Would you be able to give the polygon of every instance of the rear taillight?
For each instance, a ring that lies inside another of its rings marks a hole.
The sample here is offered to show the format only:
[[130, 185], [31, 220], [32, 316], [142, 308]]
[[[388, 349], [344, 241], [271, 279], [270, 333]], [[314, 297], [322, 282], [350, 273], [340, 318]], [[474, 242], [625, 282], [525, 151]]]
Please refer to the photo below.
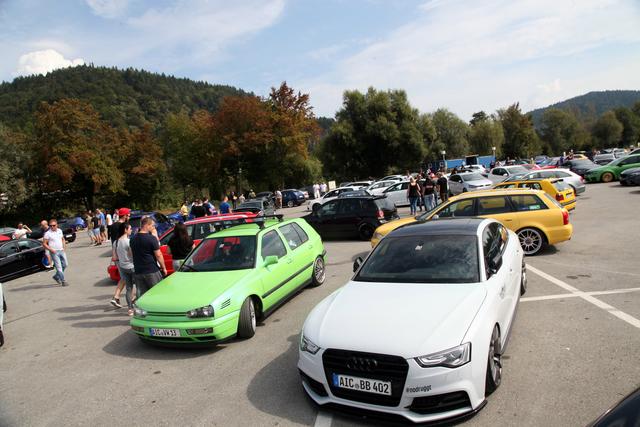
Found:
[[556, 196], [556, 200], [560, 202], [563, 201], [564, 201], [564, 195], [560, 193], [557, 193]]
[[567, 210], [566, 209], [562, 209], [563, 223], [563, 225], [568, 225], [569, 223], [569, 214]]
[[384, 219], [384, 212], [382, 210], [378, 210], [377, 213], [377, 218], [380, 219]]

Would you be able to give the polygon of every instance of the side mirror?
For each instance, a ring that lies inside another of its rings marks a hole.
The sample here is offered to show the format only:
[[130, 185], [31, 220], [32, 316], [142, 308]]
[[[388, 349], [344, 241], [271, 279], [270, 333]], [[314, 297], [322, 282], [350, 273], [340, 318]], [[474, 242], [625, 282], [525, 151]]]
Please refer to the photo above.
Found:
[[503, 173], [505, 174], [501, 175], [507, 177], [508, 175], [508, 173]]
[[269, 255], [271, 256], [267, 256], [264, 261], [264, 266], [266, 267], [278, 263], [278, 257], [274, 255]]
[[363, 262], [363, 260], [361, 257], [357, 257], [353, 264], [353, 271], [354, 273], [359, 269]]

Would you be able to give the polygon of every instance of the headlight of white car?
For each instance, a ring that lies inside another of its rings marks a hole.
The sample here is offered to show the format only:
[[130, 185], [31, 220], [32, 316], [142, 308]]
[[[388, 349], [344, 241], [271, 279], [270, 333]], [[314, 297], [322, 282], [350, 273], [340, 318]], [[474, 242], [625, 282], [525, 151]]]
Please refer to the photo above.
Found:
[[467, 342], [456, 347], [439, 352], [414, 358], [420, 366], [425, 368], [441, 366], [445, 367], [454, 368], [462, 366], [470, 361], [471, 357], [471, 343]]
[[312, 342], [312, 341], [305, 337], [303, 333], [301, 333], [300, 344], [300, 350], [315, 355], [320, 349], [321, 348]]

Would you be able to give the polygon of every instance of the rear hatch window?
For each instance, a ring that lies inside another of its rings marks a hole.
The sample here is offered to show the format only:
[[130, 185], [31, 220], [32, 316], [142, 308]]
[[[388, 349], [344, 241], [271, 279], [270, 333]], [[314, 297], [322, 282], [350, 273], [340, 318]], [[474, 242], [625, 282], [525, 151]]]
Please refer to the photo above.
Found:
[[570, 188], [570, 186], [564, 182], [562, 181], [557, 181], [553, 183], [553, 185], [556, 189], [557, 191], [561, 192]]
[[393, 211], [395, 207], [393, 203], [385, 197], [386, 198], [375, 199], [374, 202], [378, 210], [379, 209], [385, 211]]

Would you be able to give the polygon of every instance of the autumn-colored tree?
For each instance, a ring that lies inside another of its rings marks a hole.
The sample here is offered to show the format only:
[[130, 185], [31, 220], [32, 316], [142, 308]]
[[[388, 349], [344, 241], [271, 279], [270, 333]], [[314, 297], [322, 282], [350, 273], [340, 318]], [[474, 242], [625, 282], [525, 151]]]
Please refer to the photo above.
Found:
[[0, 214], [10, 212], [26, 200], [28, 196], [28, 183], [22, 166], [26, 164], [27, 158], [27, 152], [24, 145], [25, 139], [25, 135], [11, 130], [0, 123], [0, 158]]
[[99, 191], [108, 191], [114, 193], [122, 189], [124, 182], [124, 175], [118, 167], [117, 157], [113, 154], [118, 149], [119, 141], [117, 133], [103, 122], [98, 114], [91, 105], [76, 99], [63, 99], [52, 104], [42, 103], [35, 116], [34, 137], [32, 149], [33, 154], [31, 166], [32, 171], [37, 178], [38, 190], [52, 192], [69, 190], [85, 195], [87, 207], [93, 207], [93, 198]]

